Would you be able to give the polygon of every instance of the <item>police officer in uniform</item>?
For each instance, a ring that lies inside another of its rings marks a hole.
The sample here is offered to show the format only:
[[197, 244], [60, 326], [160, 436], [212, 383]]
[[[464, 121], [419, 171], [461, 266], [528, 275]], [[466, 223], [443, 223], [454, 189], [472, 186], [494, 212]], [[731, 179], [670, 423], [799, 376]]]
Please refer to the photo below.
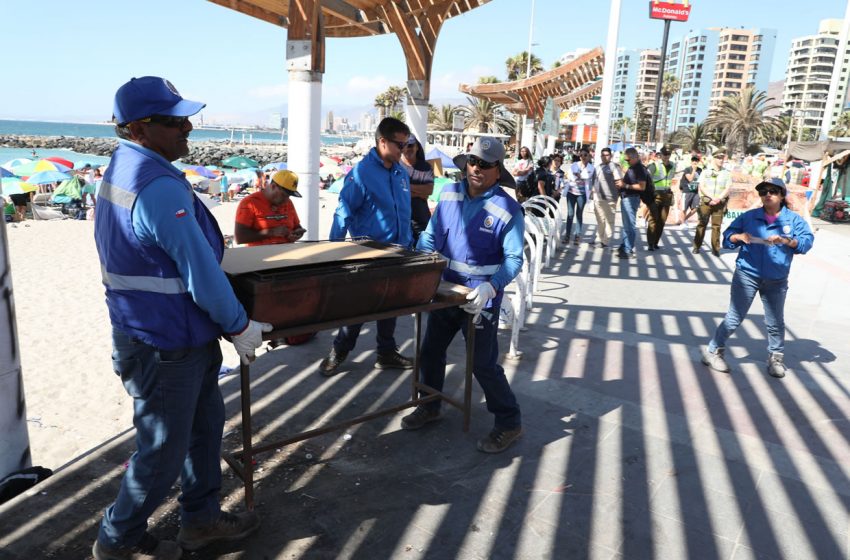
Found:
[[709, 220], [711, 221], [712, 231], [711, 244], [713, 256], [719, 256], [720, 246], [720, 230], [732, 184], [731, 173], [722, 167], [726, 152], [718, 151], [712, 155], [711, 161], [704, 171], [699, 175], [698, 188], [700, 199], [700, 205], [698, 211], [698, 220], [694, 240], [693, 253], [698, 254], [704, 239], [705, 230]]
[[646, 236], [649, 250], [653, 251], [659, 249], [659, 243], [669, 212], [674, 200], [674, 194], [672, 190], [672, 180], [677, 167], [670, 160], [671, 153], [666, 147], [659, 152], [661, 160], [652, 162], [647, 168], [652, 177], [655, 188], [655, 193], [653, 203], [649, 205], [649, 216]]
[[[523, 260], [524, 221], [521, 207], [499, 185], [515, 186], [514, 180], [503, 164], [505, 149], [501, 142], [491, 137], [480, 137], [468, 153], [457, 156], [454, 161], [458, 168], [465, 170], [465, 177], [462, 182], [444, 186], [436, 210], [427, 228], [418, 241], [417, 250], [437, 251], [450, 261], [443, 275], [445, 280], [473, 288], [464, 306], [437, 310], [430, 313], [422, 345], [420, 378], [423, 383], [439, 391], [443, 388], [446, 365], [446, 351], [459, 329], [466, 337], [467, 313], [475, 315], [475, 330], [473, 372], [484, 392], [488, 409], [495, 417], [494, 427], [488, 436], [478, 441], [477, 447], [481, 452], [496, 453], [506, 450], [522, 433], [519, 406], [498, 360], [497, 328], [500, 306], [505, 287], [520, 271]], [[412, 413], [402, 419], [402, 427], [407, 430], [415, 430], [440, 419], [440, 405], [439, 401], [418, 406]]]
[[[181, 558], [182, 549], [195, 550], [215, 541], [240, 539], [259, 527], [259, 519], [253, 511], [236, 515], [222, 511], [219, 506], [221, 441], [225, 412], [217, 377], [223, 360], [218, 338], [228, 332], [243, 363], [248, 363], [272, 325], [249, 320], [220, 266], [225, 244], [215, 219], [197, 197], [181, 171], [169, 163], [188, 154], [189, 119], [206, 105], [183, 99], [171, 83], [159, 77], [132, 78], [116, 92], [113, 111], [119, 142], [103, 180], [96, 207], [95, 236], [112, 328], [114, 370], [133, 399], [137, 450], [131, 458], [115, 502], [106, 509], [92, 552], [96, 560], [143, 558], [162, 560]], [[179, 475], [181, 479], [180, 497], [181, 527], [176, 541], [159, 540], [147, 531], [147, 519], [163, 501]]]

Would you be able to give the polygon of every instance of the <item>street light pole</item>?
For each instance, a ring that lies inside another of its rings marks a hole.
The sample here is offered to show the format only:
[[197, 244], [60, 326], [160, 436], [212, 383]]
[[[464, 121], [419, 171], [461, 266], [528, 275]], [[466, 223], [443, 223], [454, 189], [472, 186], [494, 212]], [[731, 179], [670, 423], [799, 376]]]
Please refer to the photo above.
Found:
[[532, 42], [533, 30], [534, 14], [535, 0], [531, 0], [531, 12], [530, 19], [529, 38], [527, 54], [527, 59], [526, 78], [530, 78], [531, 68], [531, 56]]
[[669, 35], [670, 23], [670, 19], [664, 19], [664, 28], [660, 60], [659, 72], [654, 101], [654, 108], [652, 116], [650, 134], [650, 142], [654, 144], [656, 140], [656, 131], [658, 119], [658, 114], [660, 103], [665, 66], [667, 45]]

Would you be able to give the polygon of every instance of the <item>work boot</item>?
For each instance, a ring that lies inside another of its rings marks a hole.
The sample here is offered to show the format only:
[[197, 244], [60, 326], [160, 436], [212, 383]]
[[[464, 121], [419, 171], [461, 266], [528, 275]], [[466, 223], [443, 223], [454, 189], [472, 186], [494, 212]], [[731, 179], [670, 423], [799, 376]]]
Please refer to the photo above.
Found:
[[249, 535], [259, 527], [260, 521], [258, 515], [253, 511], [234, 514], [222, 511], [218, 519], [212, 523], [181, 528], [178, 534], [177, 540], [181, 547], [192, 552], [214, 542], [221, 541], [233, 541], [241, 539]]
[[440, 409], [429, 409], [419, 404], [412, 413], [402, 418], [401, 425], [404, 430], [417, 430], [429, 423], [436, 422], [442, 418]]
[[138, 544], [132, 547], [119, 547], [113, 548], [107, 546], [96, 540], [91, 551], [95, 560], [178, 560], [182, 554], [182, 548], [174, 541], [160, 540], [146, 532]]
[[379, 353], [377, 359], [375, 366], [378, 369], [400, 369], [405, 370], [413, 368], [413, 360], [412, 360], [402, 355], [396, 351], [389, 353]]
[[698, 247], [693, 247], [692, 252], [694, 254], [699, 254], [700, 252], [700, 248]]
[[329, 377], [336, 375], [339, 371], [339, 367], [346, 358], [349, 352], [345, 351], [338, 351], [334, 348], [332, 348], [328, 356], [322, 360], [319, 366], [319, 371], [322, 376]]
[[505, 450], [515, 441], [519, 438], [522, 433], [522, 428], [518, 427], [512, 430], [505, 430], [498, 428], [494, 428], [487, 437], [478, 440], [477, 445], [477, 450], [487, 453], [499, 453]]
[[767, 363], [768, 367], [767, 370], [770, 375], [777, 378], [781, 378], [785, 376], [788, 370], [784, 363], [784, 353], [771, 353]]
[[725, 348], [718, 348], [713, 352], [712, 352], [706, 348], [702, 353], [702, 357], [701, 360], [703, 364], [714, 370], [722, 372], [729, 372], [730, 368], [724, 357]]
[[716, 257], [720, 257], [720, 251], [712, 248], [711, 253], [712, 251], [712, 255]]

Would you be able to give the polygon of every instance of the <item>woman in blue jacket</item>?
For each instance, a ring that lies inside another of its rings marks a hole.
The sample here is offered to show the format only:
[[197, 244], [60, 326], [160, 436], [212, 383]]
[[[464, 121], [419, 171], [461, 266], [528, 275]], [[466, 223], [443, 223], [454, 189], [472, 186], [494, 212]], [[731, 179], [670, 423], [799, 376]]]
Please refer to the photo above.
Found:
[[731, 287], [731, 299], [729, 309], [723, 321], [718, 327], [702, 357], [702, 363], [717, 371], [728, 372], [730, 368], [724, 358], [725, 343], [744, 319], [757, 293], [762, 299], [768, 338], [768, 356], [767, 370], [770, 375], [779, 378], [784, 377], [787, 371], [784, 362], [784, 309], [790, 266], [794, 255], [807, 253], [813, 245], [813, 234], [804, 219], [787, 207], [785, 185], [781, 179], [771, 179], [758, 184], [756, 188], [763, 203], [762, 207], [747, 211], [734, 220], [724, 233], [723, 245], [729, 249], [740, 248]]

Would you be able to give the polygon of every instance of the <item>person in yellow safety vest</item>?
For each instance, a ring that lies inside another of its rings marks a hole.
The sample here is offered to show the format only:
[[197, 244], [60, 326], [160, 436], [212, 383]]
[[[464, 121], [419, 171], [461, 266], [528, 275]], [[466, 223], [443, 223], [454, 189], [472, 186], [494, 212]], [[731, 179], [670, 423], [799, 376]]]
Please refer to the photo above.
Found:
[[759, 153], [753, 163], [752, 176], [761, 179], [765, 179], [765, 173], [769, 165], [766, 159], [766, 154], [762, 153]]
[[720, 253], [720, 228], [728, 200], [732, 184], [732, 180], [730, 172], [724, 169], [723, 165], [726, 153], [718, 151], [712, 155], [711, 162], [700, 175], [698, 182], [698, 188], [700, 199], [698, 214], [699, 221], [696, 230], [694, 240], [693, 253], [698, 255], [703, 241], [707, 224], [710, 218], [712, 226], [711, 250], [713, 255], [719, 257]]
[[650, 252], [659, 249], [659, 243], [674, 197], [672, 190], [672, 180], [676, 171], [675, 165], [670, 162], [670, 151], [665, 147], [659, 153], [661, 158], [649, 164], [648, 171], [652, 177], [655, 188], [654, 201], [648, 206], [649, 212], [647, 231], [647, 242]]

